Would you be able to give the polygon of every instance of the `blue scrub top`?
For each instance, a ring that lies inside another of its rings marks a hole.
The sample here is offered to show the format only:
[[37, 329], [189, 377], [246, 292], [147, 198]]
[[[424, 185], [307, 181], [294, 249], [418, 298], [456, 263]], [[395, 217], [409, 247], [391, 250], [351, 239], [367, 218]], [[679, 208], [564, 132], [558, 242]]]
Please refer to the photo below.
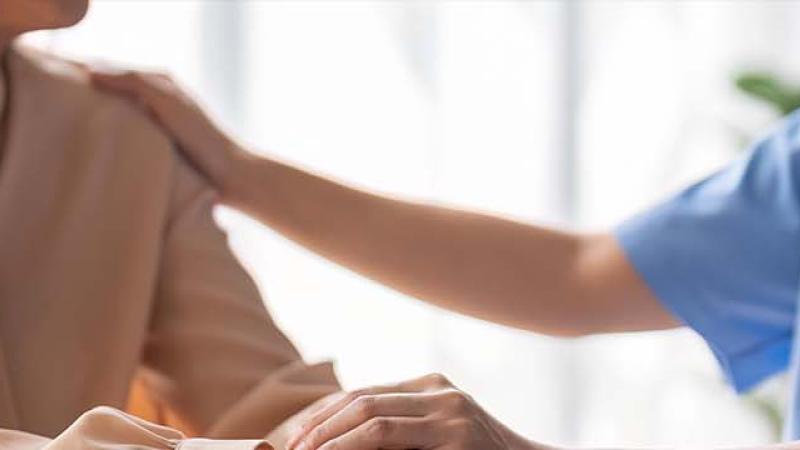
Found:
[[800, 112], [795, 112], [759, 141], [745, 157], [651, 209], [621, 224], [614, 232], [630, 261], [665, 307], [704, 338], [732, 386], [739, 392], [745, 391], [772, 375], [788, 369], [791, 375], [791, 396], [785, 432], [786, 440], [800, 439], [800, 404], [798, 384], [800, 365], [800, 342], [798, 338], [798, 283], [800, 279]]

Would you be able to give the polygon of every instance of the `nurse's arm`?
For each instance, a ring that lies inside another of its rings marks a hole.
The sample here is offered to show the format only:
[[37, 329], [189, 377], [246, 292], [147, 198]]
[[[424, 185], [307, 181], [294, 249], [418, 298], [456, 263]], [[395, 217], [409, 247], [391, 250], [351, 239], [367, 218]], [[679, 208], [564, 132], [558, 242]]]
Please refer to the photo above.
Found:
[[222, 201], [247, 213], [301, 245], [356, 272], [418, 299], [461, 313], [523, 329], [559, 336], [578, 336], [597, 333], [662, 329], [678, 326], [678, 322], [658, 302], [631, 266], [615, 238], [609, 233], [585, 234], [539, 226], [480, 213], [409, 201], [354, 188], [282, 162], [253, 156], [218, 128], [187, 94], [167, 77], [133, 72], [93, 74], [98, 85], [136, 98], [179, 143], [186, 154], [218, 188]]

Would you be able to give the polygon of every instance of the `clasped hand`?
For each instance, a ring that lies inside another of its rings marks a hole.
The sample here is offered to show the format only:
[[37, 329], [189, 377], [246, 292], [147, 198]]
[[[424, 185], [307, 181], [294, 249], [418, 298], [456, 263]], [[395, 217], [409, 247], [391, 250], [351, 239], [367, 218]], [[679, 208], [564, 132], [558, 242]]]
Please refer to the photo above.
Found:
[[338, 398], [311, 416], [289, 440], [286, 450], [355, 450], [410, 449], [483, 450], [524, 450], [544, 448], [516, 435], [489, 415], [468, 395], [454, 386], [442, 375], [435, 374], [390, 386], [376, 387], [338, 394]]

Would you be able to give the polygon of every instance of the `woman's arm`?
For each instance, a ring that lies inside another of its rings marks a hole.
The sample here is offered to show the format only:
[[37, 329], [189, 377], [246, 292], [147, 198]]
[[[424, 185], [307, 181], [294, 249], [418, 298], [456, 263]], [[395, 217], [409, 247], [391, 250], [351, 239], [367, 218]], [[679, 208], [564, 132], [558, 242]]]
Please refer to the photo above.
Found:
[[613, 236], [608, 234], [586, 235], [545, 228], [478, 213], [400, 200], [353, 188], [274, 160], [252, 156], [221, 131], [183, 91], [166, 76], [126, 72], [118, 74], [93, 74], [97, 85], [134, 97], [174, 136], [188, 156], [218, 187], [223, 201], [240, 209], [306, 247], [365, 276], [435, 305], [498, 323], [553, 335], [576, 336], [593, 333], [658, 329], [678, 326], [677, 321], [660, 305], [634, 271]]

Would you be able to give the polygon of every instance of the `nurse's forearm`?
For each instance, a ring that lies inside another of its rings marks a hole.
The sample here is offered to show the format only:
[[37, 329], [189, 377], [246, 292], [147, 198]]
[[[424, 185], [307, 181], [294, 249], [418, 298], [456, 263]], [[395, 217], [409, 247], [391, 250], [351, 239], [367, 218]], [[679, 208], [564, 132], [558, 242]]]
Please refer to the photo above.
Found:
[[636, 276], [612, 237], [608, 235], [584, 235], [534, 226], [477, 213], [398, 200], [349, 187], [272, 160], [243, 156], [233, 163], [227, 189], [227, 201], [306, 247], [355, 271], [412, 296], [446, 308], [488, 320], [543, 333], [571, 336], [597, 332], [651, 329], [675, 326], [674, 321], [657, 303]]

